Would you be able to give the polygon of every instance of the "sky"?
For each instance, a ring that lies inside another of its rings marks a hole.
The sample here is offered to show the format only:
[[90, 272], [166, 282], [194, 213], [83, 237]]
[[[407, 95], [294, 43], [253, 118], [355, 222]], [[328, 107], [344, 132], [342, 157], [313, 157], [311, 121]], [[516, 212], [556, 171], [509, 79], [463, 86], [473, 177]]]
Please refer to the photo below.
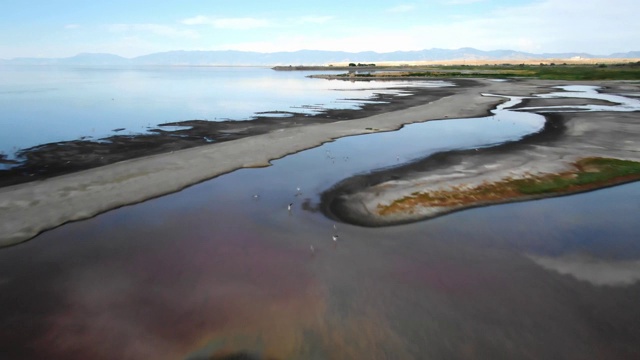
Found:
[[0, 0], [0, 59], [23, 57], [69, 57], [81, 53], [110, 53], [129, 58], [159, 52], [178, 50], [235, 50], [265, 52], [308, 50], [370, 51], [383, 52], [418, 50], [435, 48], [454, 49], [469, 47], [485, 50], [506, 49], [538, 53], [583, 52], [599, 55], [640, 50], [640, 0], [473, 0], [387, 1], [361, 0], [285, 1], [125, 0], [94, 1], [76, 0]]

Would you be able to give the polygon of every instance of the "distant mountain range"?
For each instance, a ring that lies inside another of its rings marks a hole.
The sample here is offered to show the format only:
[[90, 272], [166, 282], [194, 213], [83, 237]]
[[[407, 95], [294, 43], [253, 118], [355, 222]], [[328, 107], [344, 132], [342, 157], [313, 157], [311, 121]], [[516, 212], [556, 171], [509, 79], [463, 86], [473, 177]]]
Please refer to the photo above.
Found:
[[303, 50], [292, 52], [284, 52], [266, 53], [239, 51], [173, 51], [156, 53], [132, 58], [126, 58], [111, 54], [91, 53], [82, 53], [72, 57], [62, 58], [17, 58], [4, 60], [0, 59], [0, 64], [66, 65], [189, 65], [193, 66], [204, 65], [270, 66], [281, 65], [322, 65], [330, 63], [347, 62], [364, 62], [369, 63], [387, 61], [429, 61], [468, 60], [519, 60], [542, 59], [566, 59], [578, 57], [587, 59], [592, 58], [640, 58], [640, 51], [632, 51], [624, 53], [616, 53], [608, 55], [594, 55], [586, 53], [546, 53], [538, 54], [508, 50], [484, 51], [472, 48], [448, 49], [433, 49], [414, 51], [400, 51], [383, 53], [371, 52], [347, 52], [335, 51]]

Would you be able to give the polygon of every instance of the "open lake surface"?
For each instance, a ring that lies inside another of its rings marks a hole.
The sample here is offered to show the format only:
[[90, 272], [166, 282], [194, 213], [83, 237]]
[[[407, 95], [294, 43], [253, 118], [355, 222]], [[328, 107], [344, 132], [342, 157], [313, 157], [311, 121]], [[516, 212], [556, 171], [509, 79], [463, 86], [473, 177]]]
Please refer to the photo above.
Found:
[[[636, 183], [570, 196], [472, 209], [413, 224], [381, 228], [362, 228], [328, 220], [319, 210], [319, 194], [344, 178], [376, 169], [395, 166], [441, 151], [488, 146], [518, 139], [541, 128], [544, 119], [539, 115], [503, 110], [485, 118], [436, 121], [406, 126], [401, 131], [344, 138], [272, 162], [270, 167], [235, 171], [175, 193], [56, 228], [17, 246], [0, 249], [0, 353], [11, 359], [206, 359], [241, 354], [272, 359], [474, 359], [522, 358], [545, 359], [638, 358], [640, 352], [640, 225], [640, 184]], [[236, 104], [239, 109], [216, 115], [217, 107], [200, 98], [189, 82], [199, 83], [202, 74], [195, 74], [184, 83], [164, 80], [175, 92], [173, 102], [186, 107], [165, 112], [154, 124], [192, 118], [199, 109], [184, 104], [192, 100], [205, 106], [198, 117], [250, 117], [253, 113], [330, 102], [343, 97], [325, 89], [352, 86], [338, 81], [316, 85], [335, 95], [294, 102]], [[154, 106], [141, 105], [142, 126], [112, 122], [103, 128], [144, 126], [152, 116]], [[305, 84], [318, 82], [295, 72], [276, 75], [281, 81]], [[115, 72], [112, 76], [174, 76], [171, 70], [139, 74]], [[157, 102], [152, 88], [150, 94], [140, 93], [140, 104]], [[75, 105], [68, 105], [68, 112], [56, 115], [59, 120], [74, 118]], [[253, 84], [242, 72], [239, 80], [248, 92]], [[119, 98], [105, 89], [105, 103]], [[84, 101], [101, 101], [95, 93]], [[278, 81], [269, 80], [277, 93]]]
[[[258, 113], [272, 112], [275, 117], [278, 112], [314, 113], [326, 109], [356, 109], [377, 93], [400, 93], [387, 88], [408, 87], [407, 82], [361, 82], [331, 81], [305, 78], [310, 72], [290, 71], [274, 71], [268, 68], [254, 67], [112, 67], [0, 66], [0, 129], [0, 152], [12, 157], [18, 150], [46, 143], [83, 139], [96, 140], [119, 134], [131, 135], [142, 134], [158, 128], [169, 131], [174, 127], [158, 125], [188, 120], [250, 120]], [[420, 86], [443, 86], [442, 82], [427, 81], [416, 84]]]

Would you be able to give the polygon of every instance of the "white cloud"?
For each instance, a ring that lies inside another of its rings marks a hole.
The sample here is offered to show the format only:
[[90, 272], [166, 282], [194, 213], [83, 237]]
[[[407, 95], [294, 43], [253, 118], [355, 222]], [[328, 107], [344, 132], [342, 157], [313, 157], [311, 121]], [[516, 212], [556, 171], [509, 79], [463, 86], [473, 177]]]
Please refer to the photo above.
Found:
[[448, 5], [463, 5], [481, 2], [486, 1], [484, 0], [450, 0], [443, 2]]
[[563, 0], [543, 0], [524, 6], [503, 7], [485, 16], [461, 19], [451, 22], [421, 26], [413, 30], [425, 34], [439, 34], [430, 38], [423, 44], [435, 47], [455, 48], [469, 46], [487, 50], [494, 49], [511, 49], [524, 51], [563, 52], [583, 51], [598, 54], [607, 54], [618, 51], [627, 51], [640, 48], [640, 39], [636, 34], [640, 33], [640, 25], [635, 16], [640, 9], [640, 4], [633, 0], [618, 0], [615, 5], [603, 0], [583, 0], [579, 6]]
[[184, 24], [187, 25], [197, 25], [210, 24], [211, 20], [207, 17], [199, 15], [194, 17], [185, 19], [180, 22]]
[[588, 282], [594, 285], [599, 286], [605, 285], [612, 286], [629, 286], [634, 284], [640, 280], [640, 261], [630, 261], [618, 260], [618, 261], [598, 259], [581, 255], [570, 255], [559, 257], [529, 256], [535, 263], [548, 270], [554, 271], [564, 275], [570, 275], [579, 280]]
[[246, 30], [267, 27], [271, 25], [271, 24], [268, 20], [249, 17], [239, 18], [216, 18], [200, 15], [182, 20], [182, 23], [186, 25], [209, 25], [221, 29]]
[[300, 23], [324, 24], [334, 19], [336, 17], [332, 16], [305, 16], [301, 18], [300, 19]]
[[617, 0], [614, 7], [605, 0], [584, 0], [579, 7], [562, 0], [542, 0], [522, 6], [501, 7], [496, 10], [471, 17], [440, 19], [425, 19], [424, 24], [409, 26], [393, 26], [389, 28], [370, 26], [356, 28], [340, 27], [340, 36], [334, 31], [312, 34], [302, 31], [297, 34], [269, 34], [267, 39], [260, 37], [248, 42], [217, 43], [216, 47], [226, 46], [233, 49], [268, 52], [281, 51], [292, 51], [303, 49], [389, 52], [387, 51], [472, 47], [485, 50], [507, 49], [537, 53], [546, 52], [586, 52], [605, 55], [615, 52], [640, 49], [640, 24], [635, 15], [640, 9], [640, 3], [633, 0]]
[[[545, 52], [586, 52], [605, 55], [615, 52], [640, 49], [640, 24], [635, 17], [640, 9], [640, 3], [635, 0], [583, 0], [578, 8], [564, 0], [539, 0], [523, 5], [502, 6], [488, 12], [480, 12], [473, 15], [456, 16], [457, 10], [452, 6], [440, 17], [426, 17], [418, 23], [409, 18], [405, 21], [393, 16], [382, 22], [371, 20], [360, 22], [356, 19], [342, 22], [340, 17], [318, 14], [311, 14], [274, 19], [254, 17], [234, 17], [222, 18], [202, 15], [184, 19], [176, 24], [114, 24], [106, 29], [121, 36], [111, 40], [115, 43], [126, 37], [150, 42], [146, 45], [126, 51], [119, 47], [118, 53], [133, 55], [143, 50], [154, 51], [181, 48], [230, 49], [265, 52], [296, 51], [301, 49], [384, 52], [444, 48], [474, 47], [483, 50], [508, 49], [538, 53]], [[405, 3], [385, 10], [399, 12], [416, 10], [409, 0]], [[68, 24], [62, 26], [69, 31], [75, 29], [92, 30], [86, 25]], [[440, 4], [460, 4], [474, 0], [440, 0]], [[248, 30], [240, 32], [222, 34], [215, 29]], [[197, 43], [182, 40], [198, 39]]]
[[390, 8], [387, 10], [388, 12], [399, 13], [407, 12], [411, 11], [415, 9], [415, 7], [414, 5], [404, 4], [405, 5], [400, 5]]
[[367, 51], [390, 52], [398, 50], [421, 50], [416, 44], [415, 38], [399, 36], [388, 31], [372, 32], [365, 34], [348, 36], [348, 35], [337, 37], [329, 37], [302, 35], [288, 35], [275, 37], [271, 39], [262, 41], [220, 44], [216, 49], [220, 50], [227, 49], [246, 51], [266, 52], [295, 51], [303, 49], [314, 50], [323, 50], [357, 52]]
[[170, 26], [155, 24], [112, 24], [107, 28], [112, 32], [132, 33], [147, 32], [166, 37], [177, 38], [190, 38], [192, 39], [199, 38], [199, 33], [193, 30], [178, 29]]

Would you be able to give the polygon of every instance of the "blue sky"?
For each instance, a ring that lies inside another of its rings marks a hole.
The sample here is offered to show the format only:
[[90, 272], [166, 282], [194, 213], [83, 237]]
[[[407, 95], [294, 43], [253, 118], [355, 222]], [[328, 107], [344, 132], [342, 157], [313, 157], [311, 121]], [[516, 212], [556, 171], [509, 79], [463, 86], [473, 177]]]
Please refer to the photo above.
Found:
[[107, 1], [49, 0], [0, 0], [0, 58], [29, 57], [67, 57], [83, 52], [110, 53], [130, 57], [171, 50], [239, 50], [265, 52], [294, 51], [302, 49], [387, 52], [401, 50], [472, 47], [484, 50], [509, 49], [533, 52], [586, 52], [597, 54], [640, 50], [640, 0], [463, 0], [399, 1], [348, 0], [296, 1], [183, 1], [111, 0]]

